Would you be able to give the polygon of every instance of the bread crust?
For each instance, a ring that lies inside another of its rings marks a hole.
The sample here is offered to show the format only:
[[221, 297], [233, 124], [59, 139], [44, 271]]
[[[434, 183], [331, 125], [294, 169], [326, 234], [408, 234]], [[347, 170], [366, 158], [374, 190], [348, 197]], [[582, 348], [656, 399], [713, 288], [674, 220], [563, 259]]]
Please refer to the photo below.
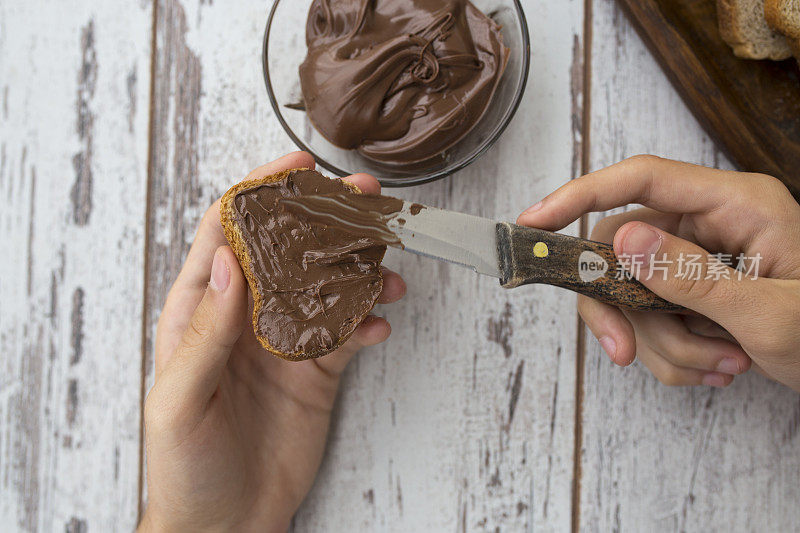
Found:
[[[252, 318], [252, 326], [258, 340], [263, 348], [279, 358], [291, 361], [301, 361], [321, 357], [341, 347], [351, 337], [361, 320], [357, 321], [355, 327], [341, 337], [336, 345], [325, 351], [308, 354], [303, 352], [286, 353], [271, 345], [269, 339], [258, 335], [258, 317], [264, 302], [264, 296], [257, 290], [256, 278], [253, 268], [253, 262], [248, 251], [244, 236], [235, 221], [234, 210], [234, 199], [241, 192], [262, 185], [278, 182], [284, 179], [293, 172], [311, 170], [307, 168], [297, 168], [283, 171], [267, 176], [243, 181], [229, 189], [222, 198], [220, 202], [220, 218], [225, 236], [238, 259], [249, 285], [254, 301], [254, 306]], [[361, 194], [359, 187], [342, 180], [343, 185], [353, 192]], [[382, 291], [383, 278], [382, 271], [378, 269], [380, 287]], [[374, 302], [372, 307], [365, 312], [362, 321], [374, 306]]]
[[798, 14], [797, 19], [788, 19], [784, 12], [785, 8], [789, 8], [789, 3], [793, 0], [765, 0], [764, 11], [766, 20], [769, 26], [776, 31], [786, 36], [792, 53], [800, 66], [800, 10], [797, 11]]
[[784, 15], [784, 11], [788, 6], [790, 0], [765, 0], [764, 9], [765, 19], [770, 27], [790, 39], [790, 46], [796, 50], [798, 44], [796, 41], [800, 40], [800, 20], [790, 20]]

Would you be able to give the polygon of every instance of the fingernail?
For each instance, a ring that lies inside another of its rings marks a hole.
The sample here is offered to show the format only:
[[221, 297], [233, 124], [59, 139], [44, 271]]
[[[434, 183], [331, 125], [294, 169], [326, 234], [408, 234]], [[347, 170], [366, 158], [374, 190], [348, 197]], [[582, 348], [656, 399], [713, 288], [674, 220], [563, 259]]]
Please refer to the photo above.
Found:
[[622, 245], [623, 254], [628, 257], [636, 260], [637, 264], [645, 266], [649, 264], [652, 257], [657, 253], [661, 246], [661, 236], [649, 227], [645, 225], [638, 225], [628, 231], [624, 238]]
[[728, 382], [728, 378], [722, 374], [710, 373], [704, 376], [702, 380], [702, 384], [708, 386], [721, 388], [727, 386]]
[[598, 339], [600, 343], [604, 350], [611, 359], [612, 361], [616, 362], [616, 342], [612, 337], [608, 336], [603, 336]]
[[230, 281], [230, 271], [222, 253], [216, 252], [212, 264], [210, 287], [217, 292], [223, 292], [228, 288]]
[[543, 201], [539, 201], [539, 202], [530, 207], [526, 210], [525, 210], [523, 214], [528, 214], [533, 213], [540, 210], [543, 206]]
[[733, 375], [737, 375], [741, 373], [741, 366], [736, 358], [724, 358], [717, 364], [716, 370], [721, 373]]

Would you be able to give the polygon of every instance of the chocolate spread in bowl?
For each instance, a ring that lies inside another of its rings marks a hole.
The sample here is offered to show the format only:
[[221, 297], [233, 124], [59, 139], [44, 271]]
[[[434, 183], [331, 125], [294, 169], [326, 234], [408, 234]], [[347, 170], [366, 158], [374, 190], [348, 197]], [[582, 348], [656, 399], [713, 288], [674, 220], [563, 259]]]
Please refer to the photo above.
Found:
[[508, 60], [509, 50], [503, 43], [500, 27], [467, 0], [315, 0], [310, 9], [306, 30], [307, 56], [300, 68], [300, 78], [306, 109], [313, 125], [332, 143], [345, 149], [358, 149], [365, 157], [388, 164], [403, 165], [422, 162], [437, 156], [457, 142], [475, 126], [486, 110], [495, 92]]

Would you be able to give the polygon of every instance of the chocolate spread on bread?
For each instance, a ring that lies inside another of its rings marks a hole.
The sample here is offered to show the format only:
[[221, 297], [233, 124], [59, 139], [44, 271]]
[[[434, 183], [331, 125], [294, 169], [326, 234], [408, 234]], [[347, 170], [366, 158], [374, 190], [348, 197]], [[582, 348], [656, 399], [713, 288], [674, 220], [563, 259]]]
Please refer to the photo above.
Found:
[[282, 199], [280, 203], [283, 208], [312, 223], [333, 226], [361, 237], [368, 238], [375, 242], [393, 246], [402, 246], [396, 234], [388, 227], [387, 223], [398, 216], [404, 205], [402, 200], [386, 196], [359, 194], [348, 192], [338, 192], [325, 194]]
[[256, 335], [268, 349], [288, 359], [305, 359], [324, 355], [343, 343], [373, 307], [382, 289], [380, 266], [386, 247], [367, 237], [360, 237], [336, 227], [311, 223], [279, 206], [279, 199], [313, 195], [345, 192], [349, 189], [339, 180], [329, 179], [312, 170], [293, 170], [277, 181], [263, 181], [231, 190], [234, 195], [227, 212], [240, 233], [231, 233], [229, 237], [246, 272], [256, 301], [254, 327]]
[[357, 149], [368, 158], [390, 164], [403, 165], [422, 162], [439, 156], [469, 132], [484, 114], [495, 92], [508, 60], [509, 50], [504, 44], [499, 26], [467, 0], [315, 0], [310, 9], [306, 30], [307, 56], [300, 68], [300, 78], [306, 110], [314, 126], [332, 143], [342, 148]]

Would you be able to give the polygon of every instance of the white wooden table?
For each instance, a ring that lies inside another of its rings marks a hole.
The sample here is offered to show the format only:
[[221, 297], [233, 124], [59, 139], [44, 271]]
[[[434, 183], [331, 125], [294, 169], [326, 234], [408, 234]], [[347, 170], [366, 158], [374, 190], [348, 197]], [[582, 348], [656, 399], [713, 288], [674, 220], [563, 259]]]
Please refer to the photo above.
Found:
[[[177, 273], [204, 208], [254, 166], [294, 149], [272, 114], [263, 87], [259, 49], [270, 0], [174, 0], [92, 1], [1, 0], [0, 5], [0, 251], [0, 501], [0, 531], [125, 531], [133, 528], [144, 505], [141, 410], [143, 396], [151, 383], [154, 328], [167, 289]], [[294, 532], [397, 531], [791, 531], [800, 523], [800, 396], [752, 374], [739, 378], [726, 390], [664, 388], [643, 367], [614, 368], [578, 320], [573, 294], [538, 285], [507, 292], [466, 270], [391, 252], [386, 263], [403, 274], [410, 290], [403, 303], [377, 310], [391, 320], [395, 332], [385, 345], [362, 353], [346, 372], [325, 461], [315, 487], [293, 523]], [[532, 72], [524, 104], [500, 142], [476, 164], [453, 178], [396, 194], [452, 209], [513, 220], [521, 210], [573, 177], [643, 151], [723, 168], [731, 165], [699, 128], [612, 0], [525, 0], [532, 41]]]

